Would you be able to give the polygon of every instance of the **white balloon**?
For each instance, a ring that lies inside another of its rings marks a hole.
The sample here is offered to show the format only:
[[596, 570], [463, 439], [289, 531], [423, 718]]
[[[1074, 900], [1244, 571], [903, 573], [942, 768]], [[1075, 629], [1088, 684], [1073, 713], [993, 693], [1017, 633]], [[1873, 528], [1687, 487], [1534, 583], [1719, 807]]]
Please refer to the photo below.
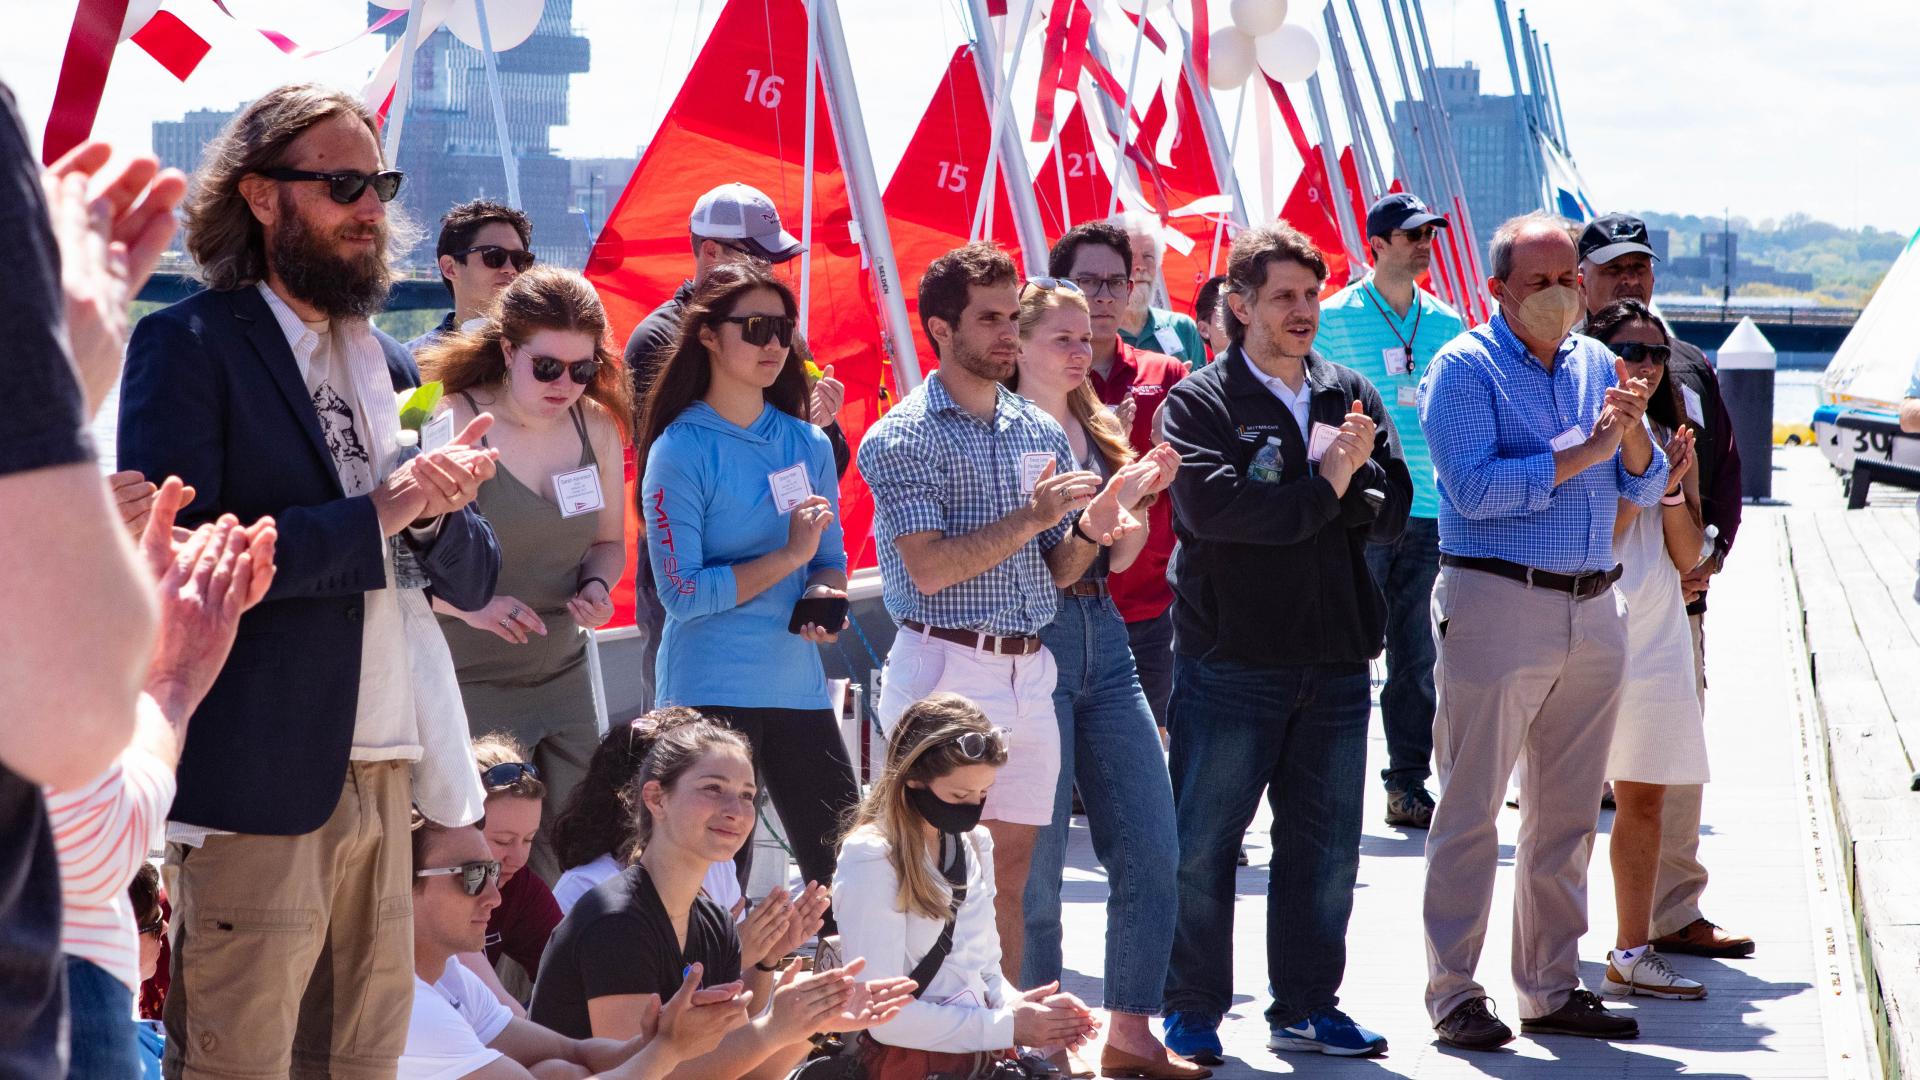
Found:
[[[497, 52], [512, 48], [525, 41], [536, 30], [544, 8], [544, 0], [484, 0], [493, 49]], [[476, 49], [483, 48], [474, 0], [455, 0], [446, 14], [446, 26], [459, 40]]]
[[158, 11], [161, 5], [161, 0], [130, 0], [119, 35], [118, 40], [124, 42], [141, 29]]
[[1230, 18], [1234, 26], [1247, 35], [1256, 39], [1279, 28], [1285, 21], [1288, 11], [1288, 0], [1231, 0]]
[[1255, 50], [1259, 66], [1271, 77], [1282, 82], [1304, 81], [1315, 72], [1321, 59], [1321, 47], [1316, 37], [1302, 25], [1288, 24], [1255, 40]]
[[1230, 25], [1213, 32], [1209, 40], [1209, 83], [1213, 89], [1227, 91], [1240, 88], [1253, 73], [1256, 61], [1256, 41]]

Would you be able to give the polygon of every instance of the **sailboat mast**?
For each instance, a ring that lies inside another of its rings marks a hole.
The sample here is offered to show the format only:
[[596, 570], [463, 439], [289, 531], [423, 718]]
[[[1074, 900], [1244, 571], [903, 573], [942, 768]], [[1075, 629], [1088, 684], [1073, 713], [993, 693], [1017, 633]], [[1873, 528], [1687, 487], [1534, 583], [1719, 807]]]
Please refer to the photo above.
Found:
[[[980, 82], [993, 118], [994, 144], [990, 151], [990, 161], [997, 150], [999, 176], [1004, 179], [1021, 251], [1021, 260], [1028, 274], [1044, 271], [1048, 246], [1026, 155], [1026, 149], [1017, 125], [1003, 121], [1011, 106], [1010, 100], [1015, 72], [1007, 72], [1003, 89], [998, 41], [993, 32], [985, 0], [967, 0], [973, 28], [973, 55]], [[981, 200], [994, 198], [994, 188], [989, 179], [983, 178]], [[1011, 28], [1014, 34], [1025, 34], [1025, 25]], [[1034, 4], [1029, 0], [1022, 10], [1030, 13]]]
[[[1250, 220], [1233, 163], [1234, 146], [1223, 128], [1215, 101], [1208, 85], [1201, 79], [1194, 61], [1190, 36], [1184, 26], [1178, 26], [1183, 54], [1183, 75], [1199, 116], [1220, 191], [1230, 196], [1232, 203], [1232, 219], [1237, 227], [1245, 228]], [[1240, 108], [1244, 108], [1246, 92], [1243, 86]], [[1240, 122], [1237, 114], [1236, 133]]]
[[1321, 154], [1334, 204], [1330, 207], [1352, 267], [1356, 269], [1367, 265], [1368, 261], [1364, 247], [1359, 238], [1361, 230], [1354, 219], [1352, 203], [1338, 159], [1335, 138], [1328, 116], [1317, 71], [1307, 79], [1309, 101], [1319, 135]]
[[1544, 201], [1546, 197], [1545, 169], [1536, 137], [1532, 131], [1526, 93], [1522, 85], [1512, 29], [1504, 0], [1493, 0], [1502, 35], [1503, 46], [1513, 92], [1517, 121], [1522, 130], [1528, 133], [1531, 152], [1526, 155], [1538, 197]]
[[883, 324], [883, 341], [888, 344], [903, 395], [923, 381], [904, 300], [904, 284], [895, 258], [891, 236], [852, 72], [837, 0], [812, 0], [823, 76], [833, 114], [846, 185], [861, 246], [872, 274]]

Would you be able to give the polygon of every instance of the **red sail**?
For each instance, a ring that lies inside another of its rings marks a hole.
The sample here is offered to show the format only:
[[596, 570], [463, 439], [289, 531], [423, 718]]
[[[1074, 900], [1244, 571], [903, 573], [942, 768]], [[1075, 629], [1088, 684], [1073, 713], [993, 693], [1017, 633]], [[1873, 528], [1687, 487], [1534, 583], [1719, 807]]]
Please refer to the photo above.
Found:
[[[605, 303], [617, 343], [692, 274], [687, 221], [697, 197], [714, 186], [737, 180], [758, 187], [774, 200], [789, 231], [802, 232], [806, 82], [806, 15], [801, 0], [730, 0], [595, 244], [586, 272]], [[850, 230], [852, 215], [823, 87], [817, 93], [809, 340], [819, 366], [833, 365], [848, 394], [840, 419], [849, 442], [854, 443], [879, 414], [881, 382], [888, 378], [868, 273]], [[854, 471], [842, 482], [842, 518], [850, 560], [856, 567], [874, 564], [870, 535], [871, 499]], [[616, 625], [632, 619], [632, 586], [625, 581], [616, 598]], [[797, 289], [799, 260], [781, 266]], [[629, 550], [639, 551], [635, 521], [629, 521]]]
[[1034, 177], [1034, 190], [1043, 226], [1050, 242], [1057, 240], [1072, 224], [1105, 218], [1111, 195], [1111, 185], [1094, 150], [1082, 104], [1076, 103], [1059, 133], [1055, 146], [1043, 168]]
[[[1349, 282], [1349, 263], [1334, 214], [1334, 197], [1318, 147], [1314, 147], [1304, 157], [1301, 171], [1283, 207], [1281, 217], [1308, 237], [1320, 251], [1328, 266], [1327, 290], [1337, 289]], [[1365, 272], [1360, 267], [1356, 274]]]
[[[1220, 194], [1222, 190], [1206, 140], [1205, 129], [1185, 78], [1178, 81], [1178, 124], [1170, 153], [1171, 164], [1154, 169], [1167, 206], [1174, 211], [1198, 199]], [[1200, 285], [1208, 278], [1218, 214], [1190, 214], [1172, 218], [1166, 223], [1194, 241], [1193, 249], [1183, 256], [1169, 246], [1162, 264], [1162, 275], [1173, 311], [1189, 314]], [[1139, 141], [1146, 149], [1154, 147], [1159, 129], [1155, 113], [1165, 122], [1166, 103], [1164, 92], [1155, 99]], [[1219, 265], [1224, 270], [1226, 249], [1231, 237], [1222, 232]], [[1151, 193], [1156, 181], [1148, 178], [1148, 188]]]

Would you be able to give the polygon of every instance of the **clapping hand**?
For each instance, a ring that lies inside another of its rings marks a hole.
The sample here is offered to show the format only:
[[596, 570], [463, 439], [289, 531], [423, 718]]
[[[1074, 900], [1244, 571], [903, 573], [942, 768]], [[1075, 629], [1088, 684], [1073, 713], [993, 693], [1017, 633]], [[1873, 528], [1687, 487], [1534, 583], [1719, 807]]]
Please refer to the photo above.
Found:
[[1366, 412], [1362, 402], [1354, 401], [1340, 426], [1339, 433], [1325, 451], [1317, 468], [1317, 473], [1332, 485], [1337, 496], [1344, 496], [1352, 477], [1371, 456], [1376, 435], [1376, 424]]
[[775, 938], [766, 955], [770, 958], [783, 957], [817, 934], [823, 925], [825, 915], [831, 904], [831, 893], [829, 888], [817, 882], [809, 882], [799, 895], [791, 898], [792, 915], [783, 934]]
[[[714, 1050], [728, 1033], [748, 1022], [752, 994], [738, 981], [707, 988], [699, 988], [704, 966], [697, 962], [688, 966], [679, 989], [664, 1006], [659, 1006], [657, 997], [649, 996], [650, 1009], [642, 1016], [641, 1029], [649, 1049], [676, 1064], [700, 1057]], [[662, 1075], [672, 1067], [667, 1061], [655, 1059]]]
[[1142, 527], [1141, 522], [1130, 513], [1125, 502], [1125, 495], [1129, 488], [1139, 486], [1139, 473], [1128, 473], [1131, 465], [1116, 472], [1081, 514], [1080, 527], [1083, 534], [1092, 538], [1102, 546], [1108, 546]]
[[480, 445], [480, 441], [494, 421], [491, 414], [482, 413], [474, 417], [450, 442], [434, 450], [422, 453], [395, 468], [384, 483], [372, 493], [385, 535], [395, 535], [411, 523], [436, 518], [465, 506], [477, 495], [478, 487], [496, 474], [498, 451]]
[[[893, 1019], [905, 1005], [911, 1003], [917, 983], [909, 977], [901, 976], [853, 983], [850, 995], [838, 1015], [828, 1020], [826, 1030], [842, 1033], [856, 1031], [883, 1024]], [[856, 976], [865, 966], [865, 958], [856, 958], [836, 970], [849, 976]]]
[[154, 656], [149, 666], [146, 687], [170, 718], [184, 718], [201, 702], [223, 666], [234, 642], [240, 617], [264, 598], [272, 583], [277, 532], [270, 517], [243, 528], [230, 513], [195, 530], [176, 542], [173, 521], [184, 501], [182, 482], [171, 476], [158, 491], [142, 543], [150, 562], [166, 553], [169, 559], [158, 575], [161, 612]]
[[779, 1044], [796, 1042], [816, 1032], [828, 1029], [834, 1018], [845, 1010], [853, 995], [854, 981], [846, 968], [802, 974], [800, 964], [786, 968], [774, 988], [766, 1015], [768, 1034]]
[[1175, 477], [1180, 463], [1179, 453], [1166, 443], [1160, 443], [1119, 471], [1130, 474], [1129, 484], [1119, 493], [1122, 505], [1129, 509], [1135, 508], [1147, 497], [1165, 490]]
[[1667, 442], [1665, 452], [1670, 465], [1668, 494], [1680, 492], [1683, 478], [1696, 465], [1695, 436], [1693, 429], [1682, 425]]
[[1056, 526], [1069, 512], [1087, 506], [1101, 490], [1099, 477], [1092, 472], [1081, 470], [1056, 475], [1057, 462], [1049, 461], [1038, 475], [1027, 509], [1034, 522], [1043, 530]]
[[738, 926], [738, 935], [740, 942], [740, 966], [745, 969], [785, 955], [785, 950], [777, 953], [772, 951], [775, 944], [785, 939], [795, 914], [793, 901], [784, 887], [776, 886], [757, 904], [752, 908]]
[[1057, 980], [1025, 992], [1014, 1007], [1015, 1043], [1043, 1050], [1058, 1048], [1076, 1048], [1084, 1045], [1096, 1035], [1100, 1026], [1089, 1008], [1074, 995], [1060, 992]]
[[1131, 432], [1137, 415], [1138, 403], [1132, 395], [1128, 394], [1122, 401], [1110, 407], [1111, 412], [1120, 425], [1123, 432]]
[[[106, 478], [109, 490], [114, 498], [118, 512], [136, 542], [142, 538], [158, 488], [136, 470], [115, 472]], [[186, 498], [191, 503], [192, 491], [189, 487]]]

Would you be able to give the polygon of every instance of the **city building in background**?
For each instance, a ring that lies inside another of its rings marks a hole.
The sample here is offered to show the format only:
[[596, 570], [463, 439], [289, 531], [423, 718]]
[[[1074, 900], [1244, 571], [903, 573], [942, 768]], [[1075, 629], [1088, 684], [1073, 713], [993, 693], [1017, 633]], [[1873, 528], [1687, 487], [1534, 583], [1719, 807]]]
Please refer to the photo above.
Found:
[[[1480, 90], [1481, 70], [1469, 63], [1459, 67], [1433, 68], [1448, 114], [1467, 204], [1483, 247], [1500, 221], [1540, 208], [1541, 198], [1530, 161], [1536, 152], [1527, 129], [1517, 123], [1513, 96], [1483, 94]], [[1395, 163], [1395, 173], [1405, 177], [1420, 177], [1423, 169], [1413, 150], [1417, 145], [1406, 101], [1395, 102], [1393, 122], [1396, 140], [1414, 159], [1403, 165]], [[1424, 199], [1438, 199], [1436, 192], [1418, 192]]]

